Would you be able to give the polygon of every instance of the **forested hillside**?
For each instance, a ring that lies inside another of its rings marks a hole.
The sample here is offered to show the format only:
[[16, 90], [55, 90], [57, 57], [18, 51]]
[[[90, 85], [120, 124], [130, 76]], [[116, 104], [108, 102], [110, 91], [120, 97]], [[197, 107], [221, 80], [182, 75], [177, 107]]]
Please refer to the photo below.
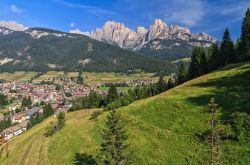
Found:
[[175, 68], [173, 64], [140, 55], [131, 51], [121, 49], [121, 48], [100, 42], [81, 35], [64, 33], [48, 29], [34, 28], [33, 29], [29, 29], [23, 32], [19, 32], [13, 31], [7, 34], [0, 34], [0, 61], [1, 59], [0, 71], [7, 71], [9, 72], [17, 70], [28, 71], [32, 70], [35, 71], [60, 70], [71, 71], [76, 70], [95, 71], [102, 72], [107, 71], [124, 72], [128, 72], [128, 70], [138, 69], [142, 69], [148, 72], [152, 72], [163, 71], [171, 73]]

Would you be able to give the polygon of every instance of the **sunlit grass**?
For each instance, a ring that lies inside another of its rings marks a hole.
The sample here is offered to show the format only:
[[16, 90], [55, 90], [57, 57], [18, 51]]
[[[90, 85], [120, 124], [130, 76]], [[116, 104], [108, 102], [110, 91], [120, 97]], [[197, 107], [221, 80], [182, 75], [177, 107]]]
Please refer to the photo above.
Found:
[[[208, 147], [203, 143], [198, 140], [196, 134], [201, 133], [207, 129], [208, 117], [204, 112], [204, 108], [211, 97], [215, 97], [216, 102], [223, 108], [222, 112], [224, 117], [227, 118], [229, 114], [235, 111], [249, 111], [250, 106], [249, 102], [250, 84], [250, 63], [229, 66], [224, 69], [201, 77], [185, 83], [179, 86], [157, 96], [135, 102], [128, 106], [119, 109], [126, 123], [125, 127], [129, 134], [129, 141], [132, 151], [133, 149], [134, 164], [187, 164], [187, 160], [191, 164], [208, 164]], [[106, 112], [101, 115], [97, 120], [89, 120], [89, 112], [83, 110], [67, 114], [67, 119], [66, 126], [52, 137], [47, 138], [43, 137], [44, 129], [49, 123], [53, 119], [51, 118], [33, 128], [24, 134], [10, 141], [10, 157], [7, 159], [3, 156], [0, 160], [5, 164], [72, 164], [76, 152], [85, 153], [96, 155], [101, 141], [100, 134], [106, 119]], [[227, 143], [226, 145], [233, 146], [245, 150], [250, 148], [246, 145]], [[245, 158], [239, 157], [236, 160], [246, 161]]]

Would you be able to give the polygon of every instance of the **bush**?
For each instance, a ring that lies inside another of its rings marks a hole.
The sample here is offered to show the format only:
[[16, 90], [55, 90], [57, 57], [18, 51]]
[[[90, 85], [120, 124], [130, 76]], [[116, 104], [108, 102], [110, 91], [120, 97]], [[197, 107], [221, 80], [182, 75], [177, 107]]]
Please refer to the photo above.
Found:
[[115, 100], [117, 101], [112, 102], [105, 107], [105, 110], [113, 110], [117, 109], [121, 107], [121, 101], [119, 100]]
[[235, 138], [236, 137], [238, 141], [246, 141], [249, 137], [250, 139], [250, 116], [246, 113], [240, 112], [236, 112], [231, 115], [231, 118], [232, 116], [231, 123], [232, 127], [235, 134]]
[[65, 123], [65, 113], [61, 112], [60, 112], [57, 118], [58, 122], [57, 123], [57, 128], [58, 130], [62, 128], [63, 128], [63, 127]]
[[56, 129], [55, 125], [53, 123], [49, 123], [52, 125], [46, 127], [45, 130], [45, 134], [43, 134], [47, 137], [51, 136], [55, 133]]
[[55, 124], [51, 122], [49, 127], [48, 125], [45, 129], [45, 134], [43, 134], [47, 137], [51, 136], [59, 130], [65, 125], [65, 113], [61, 112], [60, 112], [57, 118], [57, 123], [55, 123]]
[[98, 116], [102, 114], [102, 111], [100, 109], [99, 111], [95, 111], [92, 113], [90, 118], [88, 119], [92, 120], [98, 118]]

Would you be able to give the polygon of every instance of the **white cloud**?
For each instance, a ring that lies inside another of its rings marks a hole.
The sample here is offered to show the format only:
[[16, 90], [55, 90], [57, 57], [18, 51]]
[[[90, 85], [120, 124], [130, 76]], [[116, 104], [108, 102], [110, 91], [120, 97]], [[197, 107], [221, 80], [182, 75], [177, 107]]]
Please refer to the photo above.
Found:
[[[190, 26], [194, 26], [199, 24], [206, 15], [207, 14], [208, 14], [207, 10], [208, 6], [208, 0], [155, 0], [147, 1], [145, 4], [145, 0], [117, 0], [116, 2], [117, 8], [123, 11], [127, 12], [131, 12], [141, 18], [147, 20], [151, 21], [156, 18], [160, 18], [167, 22], [168, 23], [173, 24], [180, 24]], [[123, 7], [126, 6], [126, 8]]]
[[18, 24], [17, 22], [13, 21], [0, 21], [0, 27], [4, 27], [10, 29], [10, 30], [19, 31], [23, 31], [28, 29], [28, 27], [27, 27], [22, 24]]
[[117, 15], [117, 13], [104, 9], [97, 7], [88, 5], [84, 5], [75, 3], [71, 3], [63, 0], [54, 0], [60, 3], [66, 7], [68, 8], [77, 9], [82, 9], [93, 15], [94, 15], [102, 19], [106, 19], [103, 17], [106, 15]]
[[23, 10], [22, 9], [17, 7], [16, 5], [12, 4], [10, 7], [10, 11], [13, 13], [17, 14], [21, 14]]
[[90, 36], [90, 33], [88, 32], [83, 32], [78, 29], [73, 29], [75, 30], [70, 30], [69, 33], [78, 34], [85, 35], [86, 36]]
[[184, 0], [178, 0], [173, 2], [175, 11], [173, 11], [169, 14], [165, 18], [171, 21], [177, 21], [181, 23], [189, 26], [193, 26], [199, 24], [199, 23], [203, 18], [206, 14], [206, 12], [205, 5], [206, 7], [205, 1], [199, 0], [194, 0], [190, 1]]
[[70, 27], [74, 27], [75, 25], [75, 23], [73, 21], [71, 24], [70, 22]]
[[249, 6], [250, 6], [250, 2], [249, 1], [247, 2], [236, 2], [231, 4], [226, 7], [222, 5], [223, 6], [218, 6], [216, 10], [218, 14], [225, 16], [229, 15], [236, 16], [242, 16], [242, 11], [246, 11]]

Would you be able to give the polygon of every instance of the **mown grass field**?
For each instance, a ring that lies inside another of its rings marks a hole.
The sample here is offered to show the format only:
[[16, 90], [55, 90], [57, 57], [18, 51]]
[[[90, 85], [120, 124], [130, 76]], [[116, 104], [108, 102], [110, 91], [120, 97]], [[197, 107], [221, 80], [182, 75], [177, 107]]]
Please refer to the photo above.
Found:
[[[129, 134], [129, 141], [132, 151], [133, 149], [134, 164], [209, 164], [209, 159], [208, 148], [205, 143], [198, 140], [197, 135], [206, 131], [208, 123], [208, 116], [204, 112], [204, 108], [213, 96], [217, 103], [223, 108], [222, 113], [225, 120], [231, 112], [238, 111], [249, 112], [250, 106], [250, 63], [242, 64], [232, 65], [220, 70], [193, 80], [154, 97], [134, 102], [132, 105], [118, 109], [122, 114], [123, 118], [127, 121], [126, 128]], [[88, 112], [83, 111], [74, 112], [67, 114], [67, 119], [66, 126], [56, 134], [49, 138], [43, 136], [44, 129], [52, 119], [49, 119], [33, 128], [22, 135], [13, 139], [9, 142], [10, 154], [9, 159], [3, 155], [0, 160], [4, 164], [10, 165], [15, 164], [73, 164], [75, 153], [86, 153], [96, 155], [100, 142], [100, 133], [104, 125], [105, 118], [107, 113], [103, 113], [97, 120], [92, 121], [88, 120], [89, 116]], [[240, 164], [245, 165], [250, 163], [249, 150], [250, 142], [243, 145], [231, 142], [222, 145], [234, 150], [235, 162], [227, 162], [224, 164]], [[222, 159], [227, 159], [232, 156], [230, 150], [223, 154]]]
[[53, 118], [49, 118], [42, 123], [35, 126], [23, 134], [9, 141], [9, 152], [10, 150], [9, 158], [5, 158], [5, 149], [0, 159], [0, 164], [15, 165], [22, 165], [26, 164], [30, 165], [41, 164], [39, 165], [56, 164], [70, 164], [73, 160], [75, 153], [83, 151], [87, 148], [91, 151], [94, 151], [97, 146], [94, 140], [91, 135], [90, 131], [94, 123], [88, 120], [89, 116], [89, 112], [85, 110], [67, 114], [67, 120], [66, 125], [63, 130], [59, 132], [52, 137], [48, 138], [43, 135], [45, 131], [45, 127], [51, 122], [57, 120]]
[[17, 81], [26, 82], [32, 80], [30, 79], [36, 75], [36, 73], [34, 72], [27, 72], [20, 71], [12, 73], [3, 72], [5, 73], [0, 73], [0, 79], [2, 79], [8, 81]]
[[[117, 90], [121, 92], [126, 92], [130, 89], [134, 87], [132, 87], [117, 87]], [[106, 87], [102, 86], [97, 89], [104, 91], [108, 91], [110, 87]]]
[[[154, 74], [152, 73], [146, 73], [138, 74], [140, 73], [134, 74], [129, 74], [129, 75], [121, 73], [107, 72], [100, 72], [102, 73], [96, 72], [83, 72], [83, 74], [84, 82], [92, 85], [95, 84], [102, 83], [121, 82], [125, 82], [130, 80], [145, 79], [145, 80], [152, 79], [157, 79], [157, 77], [153, 77]], [[46, 79], [47, 78], [60, 77], [64, 76], [69, 77], [76, 77], [78, 76], [78, 72], [70, 72], [66, 75], [64, 75], [64, 72], [54, 71], [50, 71], [34, 80], [33, 82], [40, 82]]]
[[[83, 74], [84, 82], [89, 84], [92, 85], [100, 83], [124, 82], [131, 80], [143, 79], [144, 80], [158, 79], [158, 77], [154, 77], [154, 73], [141, 73], [127, 74], [122, 73], [106, 72], [100, 72], [102, 73], [96, 72], [83, 72]], [[30, 72], [16, 71], [18, 72], [11, 73], [3, 72], [5, 73], [0, 73], [0, 79], [2, 79], [8, 81], [18, 81], [25, 82], [30, 81], [32, 77], [33, 77], [38, 73], [34, 72]], [[76, 77], [78, 76], [78, 72], [69, 72], [65, 75], [63, 71], [50, 71], [46, 73], [33, 80], [34, 83], [44, 81], [49, 78], [68, 77]]]

